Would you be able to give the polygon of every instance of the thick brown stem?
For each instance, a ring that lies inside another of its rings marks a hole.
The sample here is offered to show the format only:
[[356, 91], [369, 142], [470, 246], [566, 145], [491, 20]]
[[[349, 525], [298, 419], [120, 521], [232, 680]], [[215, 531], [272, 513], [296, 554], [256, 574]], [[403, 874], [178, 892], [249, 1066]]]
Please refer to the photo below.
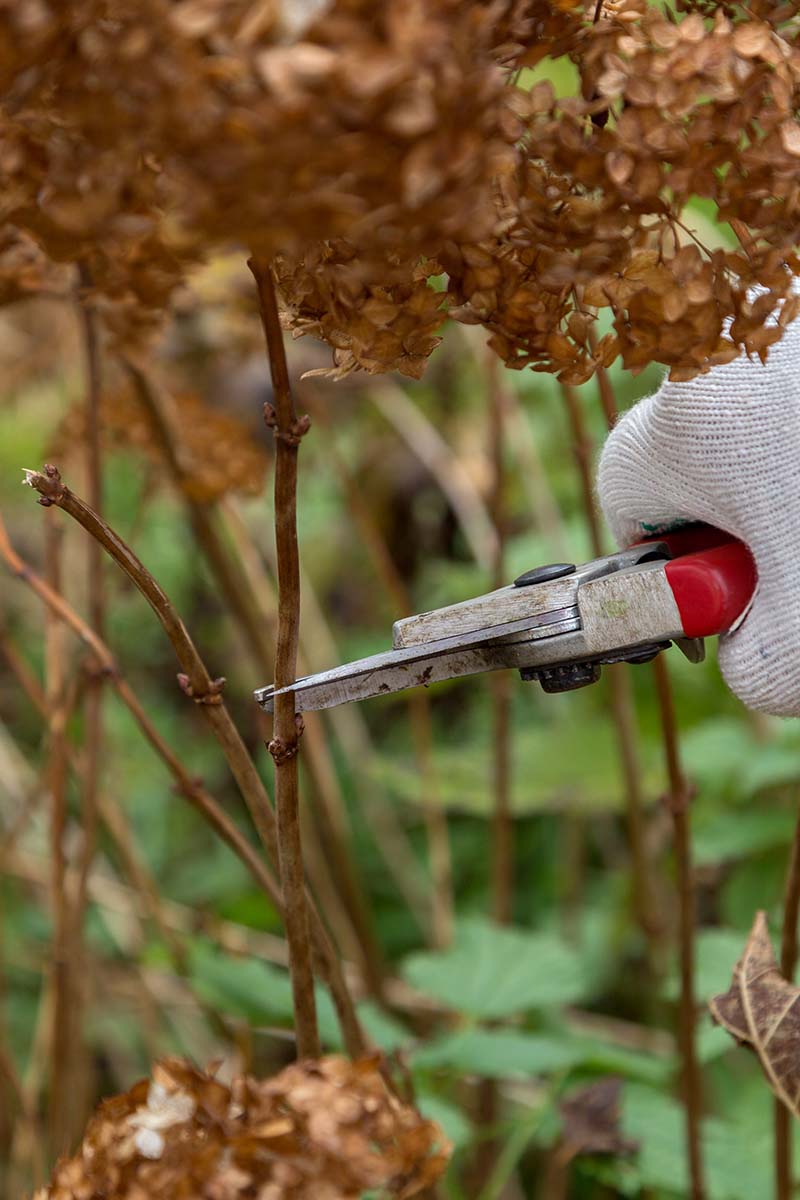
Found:
[[[194, 498], [186, 485], [189, 477], [181, 457], [181, 447], [171, 416], [169, 399], [140, 367], [126, 359], [125, 364], [140, 399], [150, 415], [170, 473], [185, 501], [194, 536], [232, 615], [248, 646], [250, 653], [254, 653], [266, 678], [273, 672], [273, 651], [268, 623], [260, 610], [257, 596], [240, 556], [232, 552], [221, 533], [216, 513], [207, 505]], [[322, 820], [326, 825], [342, 898], [356, 934], [365, 977], [373, 994], [380, 999], [383, 992], [384, 964], [371, 922], [368, 905], [354, 867], [341, 821], [337, 822], [335, 813], [344, 811], [323, 727], [318, 714], [309, 714], [305, 736], [308, 744], [308, 764], [313, 779]]]
[[[275, 689], [287, 687], [296, 679], [300, 612], [299, 554], [296, 523], [297, 467], [299, 441], [309, 426], [297, 417], [291, 390], [271, 268], [251, 259], [248, 264], [255, 279], [268, 354], [275, 402], [264, 414], [275, 432], [275, 462], [274, 511], [278, 583], [278, 629], [275, 668]], [[275, 699], [273, 737], [269, 747], [275, 763], [278, 851], [286, 933], [289, 951], [298, 1057], [317, 1057], [320, 1051], [305, 892], [300, 823], [297, 755], [303, 727], [296, 714], [294, 694], [286, 692]]]
[[692, 867], [689, 813], [689, 788], [681, 767], [673, 699], [666, 662], [660, 656], [653, 664], [656, 683], [669, 789], [667, 801], [673, 823], [679, 909], [679, 959], [680, 963], [679, 1040], [691, 1194], [691, 1200], [704, 1200], [705, 1190], [701, 1142], [702, 1086], [696, 1043], [696, 1010], [694, 949], [695, 927], [694, 878]]
[[[800, 815], [798, 815], [788, 865], [784, 899], [780, 962], [782, 974], [787, 981], [793, 981], [798, 959], [798, 918], [800, 914]], [[793, 1191], [792, 1170], [792, 1149], [791, 1126], [794, 1114], [777, 1098], [774, 1103], [775, 1173], [775, 1190], [776, 1200], [792, 1200]]]

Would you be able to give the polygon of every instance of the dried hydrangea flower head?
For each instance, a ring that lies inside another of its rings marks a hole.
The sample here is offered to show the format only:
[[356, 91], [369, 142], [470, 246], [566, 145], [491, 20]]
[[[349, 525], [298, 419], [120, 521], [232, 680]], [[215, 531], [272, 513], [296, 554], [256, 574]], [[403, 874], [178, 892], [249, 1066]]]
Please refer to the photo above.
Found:
[[[110, 329], [121, 341], [138, 341], [153, 328], [191, 266], [231, 244], [279, 262], [288, 322], [297, 333], [315, 333], [333, 346], [335, 375], [358, 369], [420, 374], [446, 317], [485, 326], [496, 351], [508, 365], [555, 372], [575, 384], [618, 356], [634, 372], [655, 359], [683, 379], [743, 352], [764, 356], [796, 309], [790, 298], [777, 325], [769, 319], [799, 270], [800, 38], [796, 3], [716, 4], [683, 0], [677, 12], [637, 0], [538, 0], [338, 0], [310, 5], [230, 0], [17, 0], [0, 4], [0, 86], [6, 99], [0, 126], [1, 211], [8, 226], [35, 240], [51, 262], [80, 262]], [[740, 247], [704, 246], [685, 219], [689, 199], [698, 197], [735, 230]], [[531, 86], [525, 69], [564, 56], [578, 72], [576, 94], [558, 97], [546, 80]]]
[[397, 1099], [387, 1087], [374, 1058], [353, 1063], [337, 1056], [293, 1064], [271, 1079], [260, 1080], [247, 1076], [235, 1079], [229, 1087], [182, 1060], [168, 1059], [156, 1065], [151, 1079], [139, 1082], [128, 1092], [104, 1101], [90, 1123], [77, 1154], [58, 1163], [50, 1186], [37, 1193], [36, 1200], [174, 1200], [178, 1197], [217, 1200], [357, 1200], [366, 1189], [401, 1198], [413, 1197], [432, 1185], [448, 1165], [449, 1147], [437, 1126]]

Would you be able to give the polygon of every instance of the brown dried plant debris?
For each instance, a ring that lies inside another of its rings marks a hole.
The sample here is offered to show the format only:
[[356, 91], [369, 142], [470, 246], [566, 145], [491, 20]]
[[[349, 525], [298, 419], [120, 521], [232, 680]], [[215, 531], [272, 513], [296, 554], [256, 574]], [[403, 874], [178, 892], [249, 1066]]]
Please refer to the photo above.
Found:
[[[493, 347], [508, 365], [557, 372], [564, 382], [579, 383], [618, 356], [633, 372], [659, 360], [680, 380], [744, 352], [764, 358], [800, 305], [790, 292], [800, 231], [800, 5], [682, 3], [679, 14], [642, 0], [607, 0], [595, 22], [595, 0], [344, 0], [307, 6], [282, 0], [0, 0], [0, 178], [0, 218], [36, 242], [53, 262], [80, 261], [92, 280], [92, 299], [119, 340], [134, 342], [150, 332], [192, 266], [231, 244], [277, 262], [289, 324], [297, 334], [312, 332], [332, 345], [337, 376], [357, 368], [420, 375], [445, 316], [486, 326]], [[737, 232], [737, 249], [701, 245], [685, 211], [695, 197]], [[549, 82], [531, 83], [522, 68], [565, 55], [578, 71], [576, 95], [557, 98]], [[613, 329], [600, 340], [593, 326], [605, 308]]]
[[[256, 496], [262, 493], [269, 464], [269, 456], [266, 448], [253, 439], [250, 426], [236, 417], [210, 405], [193, 393], [179, 393], [169, 399], [170, 415], [176, 430], [180, 432], [180, 455], [184, 490], [191, 499], [209, 504], [231, 493]], [[107, 446], [130, 448], [142, 452], [157, 466], [164, 466], [163, 443], [147, 409], [131, 389], [123, 388], [102, 397], [100, 410], [101, 434]], [[51, 447], [52, 456], [64, 458], [71, 448], [85, 443], [86, 421], [85, 405], [79, 402], [70, 407], [56, 430]]]
[[182, 1060], [170, 1059], [155, 1065], [151, 1079], [138, 1082], [130, 1091], [105, 1101], [92, 1119], [77, 1154], [58, 1163], [50, 1186], [38, 1192], [34, 1200], [238, 1200], [357, 1200], [366, 1189], [401, 1198], [414, 1196], [432, 1185], [445, 1169], [450, 1150], [438, 1127], [398, 1100], [386, 1086], [374, 1058], [353, 1063], [337, 1056], [295, 1063], [273, 1078], [238, 1077], [228, 1086]]
[[561, 1101], [560, 1106], [562, 1121], [562, 1146], [564, 1156], [570, 1158], [580, 1155], [621, 1155], [633, 1153], [639, 1147], [636, 1142], [624, 1136], [621, 1127], [621, 1103], [622, 1081], [615, 1077], [607, 1077], [572, 1092]]
[[291, 262], [283, 256], [276, 261], [276, 276], [287, 310], [284, 323], [298, 336], [311, 333], [327, 342], [333, 349], [334, 366], [332, 370], [318, 369], [307, 373], [341, 378], [359, 367], [374, 375], [395, 369], [412, 378], [421, 377], [430, 353], [442, 339], [436, 334], [446, 319], [443, 294], [429, 286], [428, 280], [442, 273], [439, 263], [385, 263], [376, 278], [372, 264], [359, 259], [350, 245], [341, 243], [321, 243], [301, 261]]
[[735, 968], [730, 989], [710, 1001], [710, 1009], [713, 1019], [725, 1028], [739, 1043], [751, 1047], [756, 1053], [773, 1091], [796, 1116], [800, 1116], [800, 989], [781, 975], [770, 939], [765, 912], [758, 912], [744, 950]]

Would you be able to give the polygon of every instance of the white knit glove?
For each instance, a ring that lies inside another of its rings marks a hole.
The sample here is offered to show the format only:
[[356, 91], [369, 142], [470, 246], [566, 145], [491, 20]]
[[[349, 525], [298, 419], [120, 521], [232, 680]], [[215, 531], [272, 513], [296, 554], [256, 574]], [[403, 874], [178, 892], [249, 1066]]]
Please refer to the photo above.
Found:
[[771, 348], [767, 365], [743, 357], [683, 384], [665, 382], [655, 394], [641, 401], [619, 421], [606, 442], [598, 469], [598, 489], [602, 507], [619, 546], [628, 546], [645, 532], [665, 532], [677, 522], [701, 521], [731, 533], [748, 545], [757, 563], [758, 583], [752, 606], [736, 629], [720, 638], [719, 661], [727, 685], [749, 707], [777, 715], [800, 716], [800, 318], [791, 324], [780, 342]]

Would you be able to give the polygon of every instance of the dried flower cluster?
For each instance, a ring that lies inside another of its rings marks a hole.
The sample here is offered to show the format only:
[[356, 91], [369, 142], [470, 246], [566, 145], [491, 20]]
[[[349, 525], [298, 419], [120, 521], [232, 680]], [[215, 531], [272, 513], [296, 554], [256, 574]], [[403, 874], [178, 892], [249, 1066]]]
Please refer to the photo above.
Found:
[[[484, 325], [498, 354], [511, 366], [553, 371], [576, 384], [619, 355], [633, 371], [656, 359], [684, 378], [744, 351], [764, 355], [797, 308], [790, 298], [777, 325], [770, 317], [789, 292], [800, 228], [800, 29], [797, 3], [738, 5], [683, 2], [681, 14], [640, 0], [591, 0], [333, 0], [329, 3], [249, 0], [0, 0], [0, 165], [5, 236], [32, 237], [53, 263], [78, 262], [113, 332], [129, 341], [151, 327], [190, 268], [214, 250], [235, 243], [276, 260], [291, 327], [323, 337], [333, 346], [336, 375], [358, 368], [420, 375], [446, 317]], [[735, 229], [741, 244], [736, 252], [702, 247], [685, 226], [685, 205], [699, 196]], [[567, 56], [580, 77], [579, 95], [557, 98], [547, 82], [530, 86], [524, 67]], [[613, 329], [601, 339], [594, 330], [600, 310], [610, 310]]]
[[365, 1190], [379, 1190], [385, 1195], [410, 1198], [434, 1183], [446, 1166], [449, 1150], [438, 1128], [390, 1094], [372, 1058], [354, 1064], [336, 1056], [294, 1064], [272, 1079], [236, 1078], [229, 1087], [183, 1061], [170, 1059], [155, 1066], [152, 1080], [142, 1080], [128, 1092], [105, 1101], [91, 1121], [77, 1155], [58, 1164], [51, 1185], [37, 1194], [35, 1200], [172, 1200], [179, 1197], [213, 1200], [357, 1200]]
[[[213, 407], [192, 393], [179, 393], [169, 399], [176, 429], [180, 429], [180, 453], [185, 489], [190, 498], [205, 503], [211, 503], [231, 493], [257, 496], [262, 493], [269, 463], [266, 449], [253, 439], [250, 427], [229, 412]], [[157, 467], [164, 464], [163, 443], [145, 406], [130, 388], [102, 396], [100, 408], [100, 427], [102, 440], [108, 446], [131, 448], [141, 452]], [[64, 459], [72, 447], [85, 445], [87, 434], [87, 417], [84, 404], [77, 403], [68, 410], [56, 431], [51, 447], [52, 456]]]

